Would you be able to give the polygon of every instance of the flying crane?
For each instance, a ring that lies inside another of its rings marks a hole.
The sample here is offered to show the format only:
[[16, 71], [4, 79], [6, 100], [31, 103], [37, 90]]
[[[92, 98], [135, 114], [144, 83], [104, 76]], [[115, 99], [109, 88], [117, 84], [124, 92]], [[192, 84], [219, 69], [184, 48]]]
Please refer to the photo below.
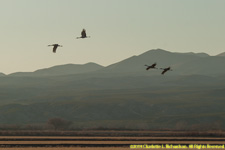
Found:
[[53, 46], [53, 52], [56, 53], [56, 49], [59, 47], [62, 47], [62, 45], [57, 44], [53, 44], [51, 45], [47, 45], [49, 46]]
[[171, 68], [172, 67], [169, 67], [165, 68], [159, 68], [163, 70], [164, 71], [160, 74], [164, 75], [167, 71], [172, 71]]
[[82, 38], [89, 38], [91, 37], [86, 35], [86, 30], [84, 28], [81, 33], [81, 37], [77, 37], [77, 39]]
[[144, 65], [147, 66], [146, 70], [148, 70], [152, 68], [153, 69], [158, 69], [155, 67], [157, 63], [153, 63], [155, 64], [150, 65], [152, 66]]

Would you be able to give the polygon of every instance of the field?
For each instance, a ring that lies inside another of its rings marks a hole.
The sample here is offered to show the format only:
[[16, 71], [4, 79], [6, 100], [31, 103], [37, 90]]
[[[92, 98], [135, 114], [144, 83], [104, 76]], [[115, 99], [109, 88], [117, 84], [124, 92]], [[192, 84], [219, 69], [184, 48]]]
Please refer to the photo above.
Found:
[[[10, 135], [4, 136], [0, 136], [0, 150], [44, 150], [42, 149], [49, 150], [72, 150], [76, 149], [89, 150], [113, 150], [111, 149], [120, 150], [126, 150], [131, 149], [129, 145], [165, 145], [167, 144], [172, 145], [183, 145], [189, 146], [190, 144], [207, 145], [207, 144], [214, 145], [225, 145], [225, 137], [212, 136], [212, 132], [207, 132], [209, 136], [198, 136], [201, 135], [208, 135], [205, 133], [198, 133], [197, 136], [182, 136], [189, 132], [152, 131], [77, 131], [72, 133], [74, 135], [66, 136], [8, 136]], [[145, 148], [137, 148], [137, 150], [143, 149]], [[155, 148], [146, 148], [149, 149], [157, 149]], [[88, 134], [89, 132], [89, 136], [83, 136]], [[191, 149], [197, 149], [196, 147]], [[211, 150], [208, 147], [207, 150]], [[18, 134], [17, 132], [13, 134]], [[219, 148], [216, 149], [219, 150]]]

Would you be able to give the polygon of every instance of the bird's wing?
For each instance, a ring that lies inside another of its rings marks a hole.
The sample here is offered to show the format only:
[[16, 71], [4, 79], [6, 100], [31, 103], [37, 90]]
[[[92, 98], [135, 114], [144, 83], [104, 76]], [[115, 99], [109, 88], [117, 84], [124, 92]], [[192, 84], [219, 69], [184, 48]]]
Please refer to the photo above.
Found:
[[169, 71], [170, 69], [170, 67], [166, 68], [166, 71]]
[[167, 71], [165, 69], [161, 74], [163, 74]]

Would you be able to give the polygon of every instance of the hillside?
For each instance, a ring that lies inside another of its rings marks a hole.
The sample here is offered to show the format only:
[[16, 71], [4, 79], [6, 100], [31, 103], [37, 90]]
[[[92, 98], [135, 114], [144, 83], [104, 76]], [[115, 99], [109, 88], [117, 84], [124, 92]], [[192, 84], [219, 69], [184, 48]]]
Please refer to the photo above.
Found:
[[[170, 128], [177, 128], [181, 126], [187, 129], [204, 126], [206, 124], [210, 126], [215, 126], [212, 122], [218, 122], [220, 128], [225, 128], [225, 120], [223, 116], [225, 112], [224, 106], [225, 74], [223, 67], [225, 64], [224, 58], [220, 56], [209, 56], [203, 53], [174, 53], [159, 49], [148, 51], [140, 55], [131, 57], [106, 67], [91, 63], [83, 65], [67, 64], [39, 70], [28, 73], [17, 73], [9, 75], [4, 75], [0, 77], [0, 116], [1, 124], [45, 124], [50, 118], [59, 117], [73, 122], [75, 127], [125, 127], [141, 129]], [[173, 71], [168, 72], [164, 75], [161, 75], [161, 70], [145, 70], [145, 64], [151, 64], [157, 62], [158, 68], [171, 66]]]
[[78, 74], [85, 73], [99, 70], [100, 69], [104, 67], [95, 63], [88, 63], [86, 64], [81, 65], [77, 64], [68, 64], [56, 66], [50, 67], [51, 68], [40, 69], [33, 72], [18, 72], [10, 74], [8, 75], [11, 76], [57, 76], [61, 75]]
[[36, 103], [28, 104], [11, 104], [0, 106], [0, 118], [2, 124], [25, 124], [46, 123], [48, 119], [58, 117], [66, 119], [74, 122], [74, 126], [93, 127], [105, 126], [106, 127], [122, 127], [126, 126], [131, 128], [148, 129], [154, 129], [167, 128], [176, 129], [176, 125], [180, 123], [184, 123], [186, 128], [190, 128], [196, 125], [211, 124], [213, 122], [220, 121], [224, 125], [223, 115], [225, 110], [223, 109], [224, 103], [221, 98], [225, 96], [223, 92], [224, 87], [220, 89], [220, 93], [218, 90], [207, 88], [193, 88], [170, 87], [170, 89], [164, 88], [155, 88], [147, 88], [128, 90], [100, 90], [96, 91], [88, 90], [84, 92], [76, 92], [75, 90], [69, 91], [63, 91], [60, 93], [52, 92], [57, 95], [44, 95], [41, 97], [36, 97]]
[[146, 75], [146, 73], [153, 75], [160, 75], [162, 70], [150, 70], [146, 72], [144, 65], [150, 65], [154, 63], [158, 63], [156, 67], [161, 68], [172, 67], [173, 71], [166, 75], [194, 75], [192, 74], [210, 75], [225, 74], [225, 70], [222, 69], [225, 63], [225, 59], [222, 57], [223, 53], [216, 56], [210, 56], [205, 53], [192, 53], [194, 52], [186, 53], [170, 52], [165, 50], [159, 49], [154, 49], [146, 52], [137, 56], [133, 56], [118, 62], [110, 65], [106, 67], [93, 63], [88, 63], [83, 65], [73, 64], [68, 64], [50, 67], [51, 68], [40, 69], [33, 72], [17, 72], [8, 75], [11, 76], [31, 76], [29, 77], [36, 76], [61, 76], [77, 74], [82, 74], [89, 75], [94, 73], [100, 76], [109, 75], [113, 76], [122, 75]]
[[6, 76], [5, 75], [4, 73], [0, 73], [0, 77], [2, 76]]
[[[210, 56], [204, 53], [174, 53], [159, 49], [155, 49], [157, 50], [151, 50], [144, 53], [138, 56], [133, 56], [131, 57], [114, 64], [108, 66], [100, 70], [101, 71], [105, 73], [107, 72], [114, 73], [129, 73], [146, 74], [145, 65], [144, 67], [145, 64], [150, 65], [156, 62], [158, 68], [173, 67], [171, 68], [175, 71], [169, 73], [169, 74], [174, 75], [186, 75], [199, 74], [206, 75], [225, 74], [225, 70], [221, 69], [225, 64], [225, 59], [215, 56]], [[160, 74], [161, 70], [151, 70], [151, 74], [155, 75]]]
[[224, 57], [225, 56], [225, 52], [219, 54], [216, 56], [220, 56]]

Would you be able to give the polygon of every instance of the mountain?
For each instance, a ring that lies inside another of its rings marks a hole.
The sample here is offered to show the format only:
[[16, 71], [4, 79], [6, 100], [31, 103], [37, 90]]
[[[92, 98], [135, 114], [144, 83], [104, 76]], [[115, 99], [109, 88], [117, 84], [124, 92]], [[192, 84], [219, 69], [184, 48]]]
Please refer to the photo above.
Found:
[[[160, 49], [150, 50], [140, 55], [130, 57], [121, 61], [105, 67], [92, 63], [81, 65], [67, 64], [39, 70], [27, 73], [16, 73], [0, 77], [0, 116], [1, 124], [45, 124], [49, 119], [58, 117], [73, 121], [75, 126], [86, 127], [105, 127], [109, 126], [114, 127], [128, 127], [139, 129], [163, 129], [175, 128], [181, 124], [186, 129], [198, 126], [200, 128], [207, 124], [214, 126], [213, 122], [220, 121], [222, 127], [225, 128], [224, 110], [225, 70], [224, 71], [225, 61], [224, 57], [218, 56], [212, 56], [202, 53], [178, 53], [170, 52]], [[146, 70], [145, 64], [150, 65], [157, 62], [157, 67], [162, 68], [171, 66], [173, 70], [161, 76], [161, 69]]]
[[[182, 53], [180, 54], [192, 55], [196, 55], [200, 57], [206, 57], [211, 56], [206, 53], [196, 53], [190, 52], [188, 53]], [[176, 53], [177, 53], [177, 52], [176, 51]]]
[[137, 56], [133, 56], [116, 63], [110, 65], [106, 67], [93, 63], [88, 63], [83, 65], [71, 64], [61, 65], [48, 68], [42, 69], [32, 72], [18, 72], [10, 74], [9, 76], [61, 76], [77, 74], [84, 74], [84, 76], [90, 76], [90, 74], [96, 74], [96, 76], [112, 76], [112, 77], [116, 76], [127, 75], [127, 76], [134, 75], [161, 75], [162, 70], [158, 69], [154, 69], [147, 71], [145, 70], [146, 66], [144, 65], [150, 65], [154, 63], [158, 63], [156, 67], [161, 68], [172, 67], [172, 71], [166, 74], [169, 75], [191, 75], [195, 74], [210, 75], [225, 74], [225, 70], [220, 68], [223, 68], [225, 64], [225, 59], [222, 57], [223, 53], [216, 56], [210, 56], [205, 53], [194, 53], [192, 52], [186, 53], [170, 52], [165, 50], [159, 49], [154, 49], [146, 52]]
[[215, 56], [220, 56], [224, 57], [225, 56], [225, 52], [221, 53]]
[[[99, 71], [107, 73], [107, 72], [111, 73], [124, 74], [124, 73], [131, 74], [147, 74], [145, 68], [144, 64], [150, 65], [154, 63], [158, 63], [156, 67], [161, 68], [172, 67], [172, 71], [167, 74], [170, 75], [185, 75], [200, 74], [204, 75], [206, 74], [208, 75], [225, 74], [225, 70], [221, 69], [225, 64], [225, 59], [222, 58], [217, 56], [209, 56], [208, 54], [202, 53], [178, 53], [170, 52], [160, 49], [156, 49], [154, 50], [150, 50], [142, 54], [137, 56], [133, 56], [121, 61], [108, 66], [100, 70]], [[161, 71], [162, 70], [155, 70], [153, 69], [148, 71], [148, 74], [155, 75], [160, 75]]]
[[0, 77], [2, 76], [6, 76], [5, 75], [4, 73], [0, 73]]
[[79, 64], [68, 64], [55, 66], [48, 68], [37, 70], [33, 72], [18, 72], [10, 74], [8, 75], [11, 76], [58, 76], [62, 75], [77, 74], [86, 73], [96, 71], [104, 67], [95, 63], [88, 63], [86, 64], [81, 65]]

